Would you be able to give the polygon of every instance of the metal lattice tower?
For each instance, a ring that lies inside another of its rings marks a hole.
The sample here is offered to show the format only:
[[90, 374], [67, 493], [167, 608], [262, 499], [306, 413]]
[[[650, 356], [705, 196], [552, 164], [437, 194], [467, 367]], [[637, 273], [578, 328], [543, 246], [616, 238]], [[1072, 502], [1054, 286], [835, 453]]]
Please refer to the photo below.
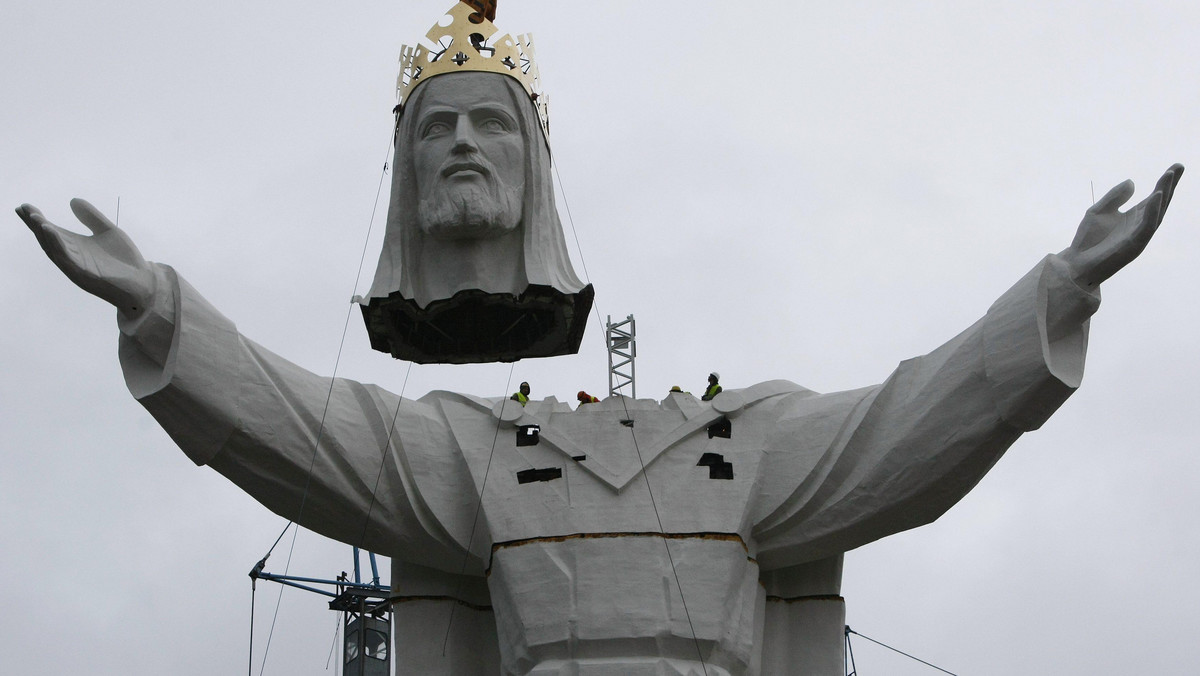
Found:
[[625, 320], [614, 323], [609, 315], [606, 327], [606, 337], [609, 367], [609, 396], [613, 396], [628, 385], [628, 392], [619, 392], [624, 395], [636, 399], [635, 375], [636, 339], [636, 327], [634, 317], [631, 313]]

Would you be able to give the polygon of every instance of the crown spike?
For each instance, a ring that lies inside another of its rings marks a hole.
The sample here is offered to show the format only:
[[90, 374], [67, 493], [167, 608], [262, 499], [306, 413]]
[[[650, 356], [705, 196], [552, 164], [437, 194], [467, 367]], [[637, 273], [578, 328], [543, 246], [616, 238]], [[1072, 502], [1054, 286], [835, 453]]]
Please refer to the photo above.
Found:
[[403, 45], [400, 54], [400, 70], [397, 80], [397, 94], [400, 110], [418, 84], [438, 75], [459, 72], [490, 72], [506, 75], [518, 81], [536, 107], [543, 131], [548, 137], [548, 97], [543, 93], [531, 34], [519, 34], [515, 40], [509, 33], [493, 39], [499, 31], [493, 22], [496, 10], [496, 0], [461, 0], [446, 13], [451, 18], [448, 25], [435, 24], [426, 34], [427, 44]]

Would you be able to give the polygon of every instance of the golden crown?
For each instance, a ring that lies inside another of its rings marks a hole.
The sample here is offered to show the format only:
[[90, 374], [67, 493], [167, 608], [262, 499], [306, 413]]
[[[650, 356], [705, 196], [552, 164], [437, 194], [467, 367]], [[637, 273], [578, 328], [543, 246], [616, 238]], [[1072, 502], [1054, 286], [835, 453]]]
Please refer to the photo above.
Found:
[[471, 71], [496, 73], [510, 76], [518, 81], [534, 103], [544, 132], [548, 134], [548, 115], [547, 98], [540, 90], [540, 75], [535, 61], [532, 39], [529, 34], [518, 35], [516, 40], [509, 33], [492, 41], [498, 29], [492, 22], [495, 17], [495, 0], [465, 0], [457, 3], [447, 12], [448, 26], [445, 18], [430, 29], [426, 35], [430, 45], [401, 46], [400, 71], [397, 81], [397, 93], [401, 109], [411, 93], [421, 83], [440, 74]]

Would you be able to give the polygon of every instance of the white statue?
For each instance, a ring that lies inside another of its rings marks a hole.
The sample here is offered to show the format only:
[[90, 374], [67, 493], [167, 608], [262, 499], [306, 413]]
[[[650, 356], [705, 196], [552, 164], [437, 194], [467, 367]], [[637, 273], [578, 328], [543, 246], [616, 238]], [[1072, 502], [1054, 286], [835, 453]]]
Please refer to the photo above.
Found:
[[[552, 398], [526, 405], [443, 391], [406, 401], [376, 387], [312, 374], [250, 341], [169, 266], [147, 262], [127, 235], [82, 199], [71, 201], [72, 210], [93, 235], [82, 236], [52, 225], [30, 204], [17, 209], [52, 261], [78, 286], [118, 307], [121, 362], [129, 389], [194, 462], [212, 466], [274, 511], [317, 532], [391, 556], [398, 673], [477, 675], [840, 674], [844, 604], [840, 596], [841, 553], [887, 535], [931, 522], [966, 494], [1022, 432], [1038, 428], [1080, 384], [1090, 316], [1099, 308], [1099, 285], [1139, 255], [1158, 227], [1184, 168], [1176, 164], [1164, 174], [1149, 197], [1122, 213], [1135, 188], [1129, 181], [1116, 186], [1086, 212], [1069, 247], [1040, 261], [973, 325], [925, 356], [906, 361], [879, 386], [821, 395], [784, 380], [724, 391], [708, 403], [678, 392], [661, 402], [612, 398], [574, 410]], [[514, 215], [543, 207], [527, 202], [551, 189], [505, 121], [521, 103], [500, 73], [444, 73], [418, 85], [423, 97], [401, 125], [439, 142], [413, 148], [410, 179], [398, 168], [395, 184], [427, 197], [412, 230], [431, 241], [429, 255], [496, 248], [515, 252]], [[452, 266], [446, 278], [412, 286], [413, 295], [453, 293], [476, 268]], [[387, 244], [376, 280], [404, 281], [410, 253], [393, 247]], [[484, 163], [442, 135], [496, 133], [479, 146]], [[484, 270], [498, 292], [514, 289], [515, 270]], [[541, 426], [538, 445], [517, 446], [516, 429], [529, 423]], [[706, 435], [707, 427], [726, 419], [730, 437]], [[558, 469], [526, 482], [528, 469]]]

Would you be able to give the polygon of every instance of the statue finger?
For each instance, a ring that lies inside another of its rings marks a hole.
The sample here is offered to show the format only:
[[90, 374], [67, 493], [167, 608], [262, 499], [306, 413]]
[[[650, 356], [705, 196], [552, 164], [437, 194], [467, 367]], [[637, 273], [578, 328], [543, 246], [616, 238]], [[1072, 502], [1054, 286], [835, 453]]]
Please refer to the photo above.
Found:
[[1129, 200], [1134, 193], [1135, 188], [1132, 180], [1127, 179], [1111, 189], [1094, 204], [1089, 211], [1098, 212], [1110, 210], [1115, 210]]
[[64, 248], [61, 229], [47, 221], [40, 210], [28, 204], [24, 204], [16, 210], [18, 214], [34, 234], [40, 245], [50, 258], [57, 263], [64, 255]]
[[75, 198], [70, 201], [70, 206], [72, 211], [81, 223], [88, 227], [93, 233], [98, 235], [113, 229], [116, 227], [107, 217], [87, 201], [80, 198]]
[[16, 208], [16, 213], [27, 226], [36, 233], [44, 225], [45, 221], [43, 214], [39, 209], [30, 204], [26, 203]]
[[1183, 165], [1176, 163], [1171, 166], [1160, 179], [1156, 187], [1156, 191], [1163, 193], [1162, 205], [1159, 214], [1160, 221], [1165, 214], [1173, 196], [1174, 191], [1184, 171]]

